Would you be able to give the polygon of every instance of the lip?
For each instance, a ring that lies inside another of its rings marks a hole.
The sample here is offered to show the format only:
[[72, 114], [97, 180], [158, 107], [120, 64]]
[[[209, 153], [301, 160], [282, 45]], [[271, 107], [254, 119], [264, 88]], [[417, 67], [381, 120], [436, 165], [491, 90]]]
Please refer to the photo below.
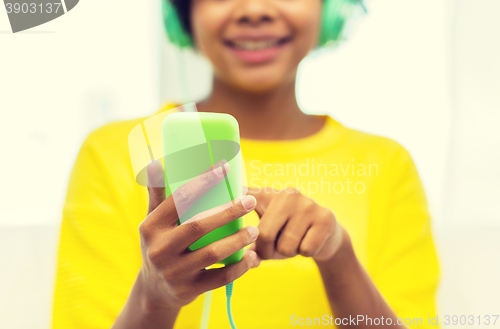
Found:
[[[262, 64], [271, 61], [277, 57], [281, 52], [286, 45], [291, 41], [290, 37], [263, 36], [251, 35], [244, 35], [228, 40], [224, 41], [224, 45], [234, 54], [244, 62], [251, 64]], [[268, 48], [257, 50], [247, 50], [235, 47], [233, 42], [240, 41], [274, 41], [274, 40], [278, 41], [276, 45]]]

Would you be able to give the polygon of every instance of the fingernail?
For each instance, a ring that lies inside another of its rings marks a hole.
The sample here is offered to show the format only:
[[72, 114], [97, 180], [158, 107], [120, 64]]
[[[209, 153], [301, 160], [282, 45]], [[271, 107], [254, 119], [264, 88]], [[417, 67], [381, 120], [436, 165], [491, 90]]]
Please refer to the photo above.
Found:
[[214, 173], [219, 176], [222, 177], [223, 175], [223, 173], [222, 166], [216, 166], [215, 170], [214, 168]]
[[256, 206], [256, 200], [254, 196], [248, 195], [242, 199], [243, 208], [244, 207], [246, 211], [251, 210]]
[[253, 262], [255, 261], [257, 256], [255, 252], [254, 251], [250, 251], [249, 254], [250, 259], [251, 257], [252, 262]]
[[257, 227], [255, 226], [248, 226], [247, 229], [252, 239], [254, 240], [258, 237], [259, 233], [259, 231]]
[[161, 162], [157, 161], [159, 160], [153, 159], [148, 162], [148, 167], [151, 166], [156, 165]]
[[[215, 174], [221, 177], [224, 177], [225, 174], [226, 176], [229, 170], [229, 165], [227, 161], [223, 160], [214, 165], [215, 169], [214, 170]], [[222, 162], [224, 162], [223, 166], [222, 163]]]

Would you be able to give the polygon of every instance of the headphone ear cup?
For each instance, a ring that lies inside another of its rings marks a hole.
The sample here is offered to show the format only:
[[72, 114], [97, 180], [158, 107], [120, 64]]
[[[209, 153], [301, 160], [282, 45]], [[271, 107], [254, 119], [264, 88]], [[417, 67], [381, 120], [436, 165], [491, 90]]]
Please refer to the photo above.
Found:
[[183, 27], [177, 11], [173, 5], [169, 0], [162, 0], [162, 15], [163, 19], [164, 27], [166, 31], [169, 41], [180, 48], [186, 48], [193, 47], [193, 42], [190, 36]]
[[320, 35], [318, 43], [319, 46], [328, 46], [335, 45], [345, 37], [344, 34], [345, 26], [349, 19], [352, 17], [356, 7], [361, 6], [366, 11], [362, 0], [325, 0], [323, 5], [322, 16], [322, 21]]

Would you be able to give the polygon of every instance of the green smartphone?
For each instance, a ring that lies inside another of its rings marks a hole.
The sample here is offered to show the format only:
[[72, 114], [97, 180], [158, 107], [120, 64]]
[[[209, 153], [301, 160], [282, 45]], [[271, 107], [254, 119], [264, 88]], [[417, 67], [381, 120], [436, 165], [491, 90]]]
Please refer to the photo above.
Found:
[[[230, 169], [225, 178], [194, 203], [179, 219], [179, 225], [197, 214], [223, 204], [230, 202], [243, 194], [239, 127], [236, 119], [229, 114], [196, 112], [179, 112], [168, 115], [162, 123], [162, 134], [164, 157], [164, 168], [167, 197], [171, 195], [176, 189], [193, 178], [203, 173], [213, 165], [223, 160], [229, 163]], [[207, 234], [191, 245], [190, 250], [199, 249], [236, 232], [243, 227], [242, 217], [231, 222]], [[225, 265], [236, 263], [243, 258], [243, 249], [219, 262]]]

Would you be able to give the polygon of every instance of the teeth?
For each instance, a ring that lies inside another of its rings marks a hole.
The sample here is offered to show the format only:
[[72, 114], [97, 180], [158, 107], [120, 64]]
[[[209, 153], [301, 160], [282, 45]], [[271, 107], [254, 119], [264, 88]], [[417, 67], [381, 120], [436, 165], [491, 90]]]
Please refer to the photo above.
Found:
[[277, 45], [278, 44], [278, 40], [272, 40], [270, 41], [235, 41], [234, 43], [235, 47], [244, 50], [251, 51], [260, 50], [273, 47]]

